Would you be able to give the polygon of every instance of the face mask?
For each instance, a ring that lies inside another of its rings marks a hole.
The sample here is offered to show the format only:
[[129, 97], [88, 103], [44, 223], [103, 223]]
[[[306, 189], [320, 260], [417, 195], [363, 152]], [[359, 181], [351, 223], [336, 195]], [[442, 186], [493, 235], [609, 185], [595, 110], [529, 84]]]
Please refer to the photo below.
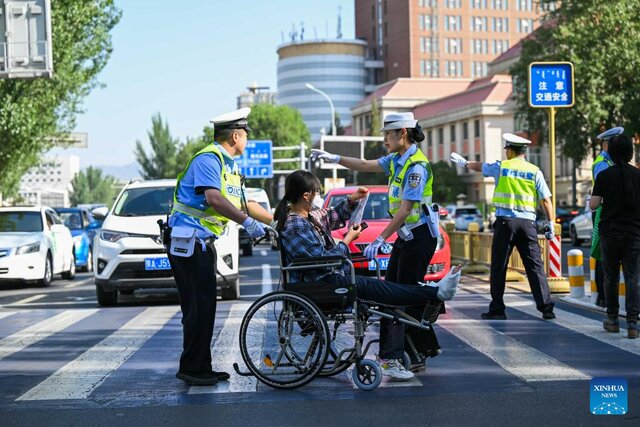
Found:
[[312, 209], [322, 209], [323, 205], [324, 202], [322, 197], [318, 194], [316, 194], [311, 204], [312, 205]]

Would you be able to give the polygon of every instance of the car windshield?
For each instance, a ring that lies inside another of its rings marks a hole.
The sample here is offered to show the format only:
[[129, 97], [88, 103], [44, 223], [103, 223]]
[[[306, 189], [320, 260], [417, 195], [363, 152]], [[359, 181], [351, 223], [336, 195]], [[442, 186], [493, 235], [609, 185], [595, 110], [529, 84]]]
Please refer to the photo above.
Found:
[[456, 215], [479, 215], [479, 211], [477, 209], [473, 208], [457, 208], [455, 212]]
[[43, 231], [42, 217], [40, 212], [0, 212], [0, 232], [38, 232]]
[[79, 212], [58, 212], [58, 214], [65, 226], [72, 230], [82, 230], [82, 222], [81, 217]]
[[162, 215], [169, 213], [171, 204], [173, 199], [174, 187], [147, 187], [145, 188], [136, 188], [125, 190], [117, 202], [114, 209], [114, 215], [119, 216], [139, 216]]
[[[391, 219], [388, 212], [389, 208], [388, 197], [386, 193], [370, 193], [368, 201], [363, 212], [363, 220], [376, 220]], [[340, 195], [333, 195], [330, 197], [328, 206], [333, 207], [347, 198], [347, 194], [342, 194]]]

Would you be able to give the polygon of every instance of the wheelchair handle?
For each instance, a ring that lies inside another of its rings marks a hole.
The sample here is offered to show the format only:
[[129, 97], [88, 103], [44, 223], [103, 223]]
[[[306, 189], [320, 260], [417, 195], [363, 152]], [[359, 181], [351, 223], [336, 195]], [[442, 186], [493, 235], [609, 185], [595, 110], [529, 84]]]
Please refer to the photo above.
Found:
[[271, 236], [272, 236], [276, 239], [277, 239], [279, 235], [277, 231], [272, 227], [268, 225], [264, 225], [265, 235], [255, 240], [254, 239], [253, 246], [259, 245], [258, 244], [260, 243]]

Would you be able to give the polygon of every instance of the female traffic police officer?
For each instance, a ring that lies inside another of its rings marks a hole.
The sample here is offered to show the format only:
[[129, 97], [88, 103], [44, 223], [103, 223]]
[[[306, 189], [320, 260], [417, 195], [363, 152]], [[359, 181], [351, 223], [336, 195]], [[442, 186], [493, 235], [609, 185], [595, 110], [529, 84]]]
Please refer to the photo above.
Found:
[[451, 161], [461, 167], [482, 173], [487, 177], [494, 177], [496, 184], [492, 203], [497, 207], [491, 253], [490, 287], [492, 299], [488, 311], [480, 316], [484, 319], [506, 320], [505, 305], [503, 300], [508, 260], [515, 245], [523, 261], [534, 299], [538, 310], [542, 312], [544, 320], [555, 318], [547, 280], [543, 268], [540, 247], [537, 240], [537, 232], [535, 223], [536, 200], [540, 199], [549, 223], [545, 228], [545, 235], [548, 240], [555, 238], [551, 227], [553, 223], [553, 211], [550, 192], [540, 168], [526, 161], [524, 157], [527, 145], [532, 141], [506, 132], [503, 136], [506, 142], [505, 147], [507, 160], [488, 163], [467, 160], [455, 152], [451, 154]]
[[[416, 284], [424, 279], [428, 266], [436, 248], [439, 234], [437, 217], [433, 221], [424, 211], [431, 209], [433, 175], [428, 159], [417, 146], [425, 137], [420, 126], [414, 118], [413, 112], [387, 115], [384, 121], [384, 127], [379, 131], [384, 133], [384, 145], [390, 154], [377, 160], [367, 160], [345, 157], [313, 149], [312, 159], [320, 158], [327, 162], [336, 163], [353, 170], [365, 172], [384, 172], [389, 178], [388, 196], [392, 220], [376, 239], [365, 248], [364, 255], [373, 260], [380, 250], [384, 253], [388, 253], [388, 246], [385, 242], [395, 231], [399, 234], [392, 248], [385, 279], [394, 282], [408, 284]], [[380, 335], [388, 337], [382, 341], [387, 344], [381, 347], [379, 352], [380, 362], [384, 374], [402, 380], [407, 380], [413, 378], [413, 373], [404, 369], [401, 362], [404, 357], [404, 325], [382, 319]]]
[[266, 234], [262, 225], [240, 210], [242, 193], [241, 178], [233, 157], [242, 154], [247, 143], [247, 133], [250, 129], [246, 123], [250, 108], [245, 108], [213, 118], [215, 143], [209, 145], [194, 155], [183, 172], [178, 175], [172, 213], [169, 222], [171, 236], [168, 243], [168, 255], [178, 290], [183, 317], [183, 350], [177, 377], [192, 385], [212, 385], [219, 381], [229, 379], [229, 373], [212, 371], [211, 345], [216, 309], [217, 288], [216, 283], [216, 250], [213, 242], [224, 230], [230, 220], [243, 225], [251, 237], [256, 238]]

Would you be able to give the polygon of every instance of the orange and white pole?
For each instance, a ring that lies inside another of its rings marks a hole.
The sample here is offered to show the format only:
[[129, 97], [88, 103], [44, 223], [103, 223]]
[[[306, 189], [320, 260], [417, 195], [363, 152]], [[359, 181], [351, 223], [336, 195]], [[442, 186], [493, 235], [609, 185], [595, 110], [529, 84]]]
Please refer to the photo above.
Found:
[[580, 249], [573, 249], [568, 252], [568, 267], [570, 290], [570, 297], [577, 298], [581, 298], [585, 296], [584, 288], [583, 253]]
[[596, 282], [596, 259], [592, 257], [590, 257], [590, 277], [591, 299], [591, 303], [595, 305], [597, 301], [598, 297], [597, 287]]
[[561, 278], [561, 237], [559, 232], [553, 239], [549, 241], [549, 277], [554, 278]]

